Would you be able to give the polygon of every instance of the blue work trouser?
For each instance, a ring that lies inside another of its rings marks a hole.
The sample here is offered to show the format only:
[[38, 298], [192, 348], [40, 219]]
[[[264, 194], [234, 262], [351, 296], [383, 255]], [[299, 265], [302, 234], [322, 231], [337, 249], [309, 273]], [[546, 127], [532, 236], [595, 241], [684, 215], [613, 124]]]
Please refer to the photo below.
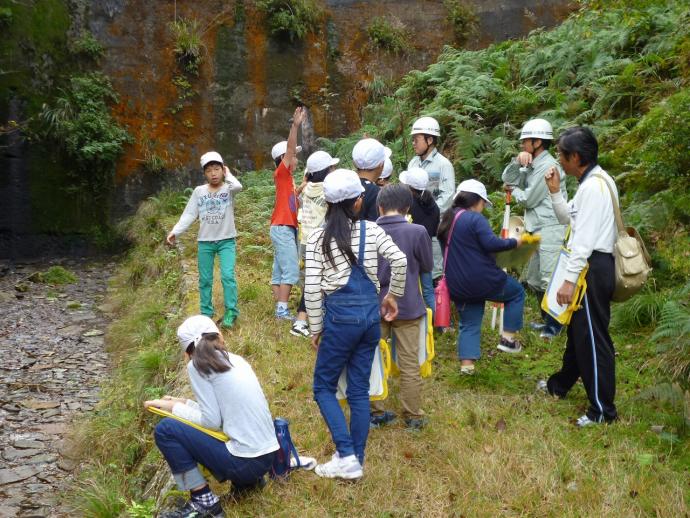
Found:
[[[457, 345], [458, 357], [462, 360], [476, 360], [480, 358], [480, 350], [481, 328], [485, 305], [485, 300], [477, 302], [471, 302], [455, 301], [459, 312], [459, 331]], [[503, 289], [489, 295], [486, 300], [504, 303], [504, 330], [510, 332], [519, 331], [523, 325], [523, 313], [525, 293], [521, 285], [512, 276], [508, 276]]]
[[252, 458], [235, 456], [230, 453], [225, 443], [193, 427], [172, 418], [164, 418], [155, 427], [154, 436], [156, 444], [169, 465], [179, 489], [184, 491], [194, 489], [204, 485], [206, 481], [196, 465], [200, 464], [208, 469], [219, 482], [230, 480], [234, 486], [239, 488], [255, 486], [271, 468], [276, 452], [273, 452]]

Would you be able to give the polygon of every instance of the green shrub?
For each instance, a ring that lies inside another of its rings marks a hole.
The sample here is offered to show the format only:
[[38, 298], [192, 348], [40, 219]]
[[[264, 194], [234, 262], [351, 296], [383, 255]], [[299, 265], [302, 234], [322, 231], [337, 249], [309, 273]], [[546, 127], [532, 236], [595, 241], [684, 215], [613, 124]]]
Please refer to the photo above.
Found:
[[257, 0], [256, 7], [266, 15], [271, 35], [287, 38], [291, 41], [302, 40], [308, 32], [317, 33], [324, 18], [324, 13], [321, 7], [313, 0]]
[[41, 273], [39, 276], [40, 281], [49, 284], [57, 285], [70, 284], [77, 282], [77, 278], [75, 274], [61, 266], [53, 266], [46, 271]]
[[104, 52], [104, 48], [91, 32], [85, 31], [81, 36], [81, 37], [73, 42], [72, 47], [73, 52], [90, 58], [95, 60], [101, 57]]
[[461, 44], [465, 43], [473, 36], [477, 33], [479, 26], [479, 19], [473, 8], [460, 2], [459, 0], [444, 0], [444, 5], [448, 11], [447, 18], [453, 28], [454, 34], [457, 42]]
[[110, 114], [109, 105], [119, 100], [107, 77], [97, 72], [71, 78], [68, 89], [61, 90], [61, 94], [54, 102], [53, 106], [44, 105], [40, 117], [43, 124], [39, 131], [40, 136], [55, 143], [72, 163], [69, 175], [70, 184], [65, 187], [68, 192], [74, 192], [85, 197], [91, 196], [95, 199], [106, 199], [112, 183], [115, 162], [123, 153], [123, 145], [131, 139], [126, 130], [120, 126]]
[[0, 7], [0, 26], [7, 26], [11, 25], [13, 19], [13, 15], [11, 7]]
[[184, 71], [193, 74], [198, 74], [199, 66], [202, 64], [204, 47], [202, 40], [202, 31], [197, 20], [189, 20], [179, 19], [169, 24], [170, 30], [172, 31], [174, 39], [174, 52], [179, 64]]
[[390, 52], [397, 53], [407, 52], [411, 45], [408, 35], [408, 29], [399, 19], [393, 18], [375, 17], [370, 23], [367, 28], [367, 33], [372, 43], [377, 47]]

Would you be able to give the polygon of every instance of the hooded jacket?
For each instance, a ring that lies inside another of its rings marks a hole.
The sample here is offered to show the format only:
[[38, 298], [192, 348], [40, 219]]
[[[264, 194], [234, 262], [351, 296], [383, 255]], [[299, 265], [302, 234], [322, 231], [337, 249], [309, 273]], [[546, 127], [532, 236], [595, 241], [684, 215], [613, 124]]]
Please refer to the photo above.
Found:
[[301, 208], [299, 218], [301, 229], [301, 233], [300, 244], [306, 245], [310, 233], [315, 229], [320, 227], [324, 222], [327, 206], [325, 201], [322, 182], [316, 183], [308, 182], [301, 194]]

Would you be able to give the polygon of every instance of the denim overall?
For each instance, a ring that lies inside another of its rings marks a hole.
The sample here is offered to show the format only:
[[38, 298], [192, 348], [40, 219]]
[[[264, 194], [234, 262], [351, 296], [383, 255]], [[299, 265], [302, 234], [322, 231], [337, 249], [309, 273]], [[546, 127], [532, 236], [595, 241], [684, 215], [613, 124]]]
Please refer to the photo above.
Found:
[[[376, 287], [367, 275], [363, 265], [366, 234], [366, 220], [360, 220], [360, 240], [357, 264], [352, 266], [348, 283], [325, 298], [324, 326], [315, 366], [313, 388], [315, 400], [330, 431], [340, 458], [356, 454], [361, 464], [364, 460], [364, 452], [369, 429], [370, 410], [369, 399], [369, 382], [375, 349], [380, 339], [380, 309]], [[347, 366], [347, 389], [346, 394], [351, 413], [349, 432], [344, 413], [335, 396], [339, 377]]]

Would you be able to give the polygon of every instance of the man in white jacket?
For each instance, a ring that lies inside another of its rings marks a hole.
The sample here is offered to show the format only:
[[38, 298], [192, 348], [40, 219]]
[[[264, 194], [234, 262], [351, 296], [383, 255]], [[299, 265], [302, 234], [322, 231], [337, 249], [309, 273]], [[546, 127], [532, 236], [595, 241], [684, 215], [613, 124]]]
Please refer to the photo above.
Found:
[[561, 369], [546, 381], [540, 381], [538, 387], [553, 395], [563, 398], [578, 379], [582, 378], [590, 403], [587, 412], [577, 420], [577, 425], [582, 427], [597, 423], [614, 421], [617, 417], [615, 403], [615, 351], [608, 329], [610, 318], [610, 303], [615, 287], [614, 258], [612, 253], [617, 233], [610, 187], [617, 199], [618, 195], [614, 180], [598, 165], [598, 142], [589, 128], [575, 127], [565, 131], [558, 140], [559, 161], [566, 174], [575, 176], [580, 184], [573, 199], [567, 204], [560, 190], [560, 176], [557, 168], [552, 167], [545, 176], [555, 214], [561, 223], [570, 224], [571, 230], [567, 246], [570, 251], [567, 261], [565, 279], [557, 293], [558, 304], [569, 304], [573, 298], [577, 281], [585, 266], [590, 264], [586, 274], [587, 289], [580, 309], [574, 312], [567, 330], [567, 341]]

